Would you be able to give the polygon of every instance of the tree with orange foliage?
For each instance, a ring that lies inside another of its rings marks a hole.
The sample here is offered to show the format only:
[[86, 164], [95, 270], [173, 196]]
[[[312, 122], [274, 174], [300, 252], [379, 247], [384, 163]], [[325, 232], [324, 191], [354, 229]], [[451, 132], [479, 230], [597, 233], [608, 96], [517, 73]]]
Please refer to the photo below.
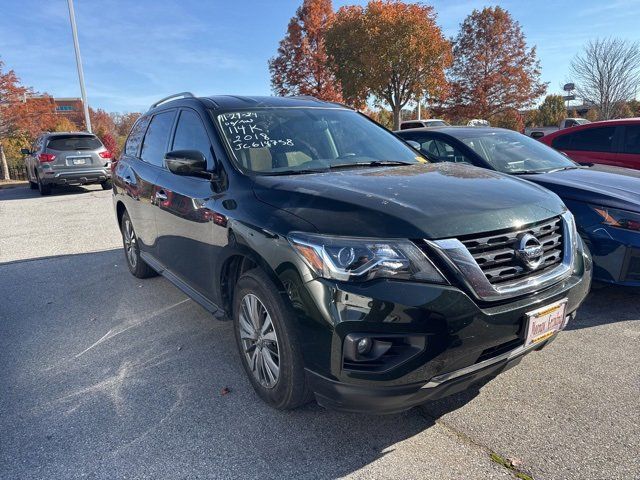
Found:
[[449, 73], [451, 84], [451, 101], [452, 116], [459, 118], [480, 118], [490, 120], [495, 116], [530, 106], [542, 95], [546, 92], [547, 85], [540, 82], [540, 64], [536, 56], [536, 47], [528, 48], [519, 23], [513, 19], [508, 11], [496, 6], [473, 11], [464, 21], [454, 43], [454, 61]]
[[2, 178], [9, 179], [9, 172], [3, 142], [12, 137], [23, 136], [33, 138], [45, 130], [55, 128], [56, 118], [52, 97], [47, 96], [36, 96], [32, 88], [22, 86], [14, 70], [3, 71], [4, 63], [0, 60], [0, 171]]
[[60, 116], [60, 118], [58, 119], [54, 128], [54, 131], [59, 132], [71, 132], [78, 131], [78, 126], [70, 119], [66, 116]]
[[328, 101], [342, 101], [339, 85], [327, 65], [324, 34], [333, 17], [332, 0], [304, 0], [302, 5], [291, 19], [285, 36], [280, 42], [277, 55], [268, 61], [273, 91], [279, 95], [310, 95]]
[[378, 103], [383, 102], [389, 105], [393, 113], [393, 127], [399, 129], [401, 109], [413, 100], [438, 97], [445, 92], [446, 86], [444, 71], [451, 63], [451, 47], [436, 22], [436, 16], [433, 7], [388, 0], [372, 0], [365, 6], [347, 6], [340, 8], [326, 34], [326, 46], [332, 68], [341, 84], [344, 98], [352, 103], [365, 101], [372, 96]]

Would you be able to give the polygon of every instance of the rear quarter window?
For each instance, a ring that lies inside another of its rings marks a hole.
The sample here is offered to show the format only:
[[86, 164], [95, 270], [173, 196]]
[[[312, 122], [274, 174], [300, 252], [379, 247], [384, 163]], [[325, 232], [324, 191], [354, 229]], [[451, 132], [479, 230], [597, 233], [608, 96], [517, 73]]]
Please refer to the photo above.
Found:
[[136, 156], [145, 133], [151, 117], [145, 116], [139, 118], [132, 128], [128, 138], [125, 145], [125, 154], [131, 156]]
[[83, 136], [75, 135], [67, 135], [63, 136], [57, 136], [49, 139], [46, 148], [61, 151], [86, 150], [93, 150], [101, 148], [103, 146], [101, 142], [97, 137], [84, 135]]

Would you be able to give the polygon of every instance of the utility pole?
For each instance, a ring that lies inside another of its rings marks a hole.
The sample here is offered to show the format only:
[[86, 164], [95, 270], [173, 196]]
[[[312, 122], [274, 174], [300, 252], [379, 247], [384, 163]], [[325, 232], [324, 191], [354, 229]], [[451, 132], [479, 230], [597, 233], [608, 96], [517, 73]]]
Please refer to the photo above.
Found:
[[85, 88], [84, 77], [80, 53], [74, 9], [73, 4], [73, 0], [67, 0], [71, 25], [77, 67], [80, 86], [85, 118], [86, 128], [88, 132], [92, 132], [89, 114], [89, 110]]

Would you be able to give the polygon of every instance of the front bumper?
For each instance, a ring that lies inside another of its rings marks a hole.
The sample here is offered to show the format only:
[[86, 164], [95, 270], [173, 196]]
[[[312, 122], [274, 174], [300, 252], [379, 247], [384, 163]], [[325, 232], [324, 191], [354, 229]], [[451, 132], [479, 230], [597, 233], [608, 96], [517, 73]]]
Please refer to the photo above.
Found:
[[319, 405], [335, 410], [359, 413], [365, 412], [371, 414], [389, 414], [396, 413], [421, 404], [461, 392], [492, 379], [501, 373], [518, 364], [524, 355], [534, 350], [540, 350], [557, 338], [557, 334], [543, 342], [527, 347], [522, 346], [498, 356], [468, 367], [434, 377], [425, 383], [383, 388], [354, 385], [335, 381], [307, 370], [307, 379]]
[[100, 183], [111, 179], [111, 171], [109, 167], [101, 167], [95, 168], [76, 170], [62, 170], [58, 171], [54, 169], [49, 169], [43, 170], [40, 177], [43, 184], [48, 185], [80, 185]]
[[[392, 413], [463, 390], [477, 382], [491, 378], [519, 362], [520, 358], [534, 349], [543, 347], [555, 337], [528, 349], [522, 348], [526, 334], [525, 314], [567, 298], [566, 314], [571, 317], [587, 295], [591, 285], [592, 268], [589, 255], [580, 248], [571, 276], [538, 292], [500, 302], [480, 303], [456, 286], [382, 280], [360, 285], [316, 279], [296, 285], [289, 279], [287, 291], [298, 314], [301, 343], [310, 386], [321, 404], [334, 409], [373, 413]], [[353, 334], [365, 334], [372, 337], [423, 337], [423, 350], [389, 367], [354, 368], [353, 363], [345, 361], [345, 337]]]

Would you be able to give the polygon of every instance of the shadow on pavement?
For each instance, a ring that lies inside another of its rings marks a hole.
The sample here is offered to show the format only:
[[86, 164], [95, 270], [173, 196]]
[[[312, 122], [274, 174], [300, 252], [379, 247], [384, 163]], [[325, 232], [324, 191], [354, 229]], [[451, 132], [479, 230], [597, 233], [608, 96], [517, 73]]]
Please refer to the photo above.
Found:
[[[640, 304], [638, 301], [638, 294], [640, 294], [640, 288], [636, 287], [625, 287], [613, 285], [606, 286], [603, 284], [593, 288], [578, 311], [576, 318], [567, 325], [566, 330], [574, 330], [593, 327], [618, 322], [640, 319]], [[614, 320], [612, 313], [616, 313]]]
[[21, 200], [33, 198], [49, 198], [69, 195], [84, 194], [102, 190], [101, 185], [74, 186], [60, 187], [54, 187], [51, 194], [48, 196], [44, 196], [40, 195], [39, 191], [30, 189], [28, 185], [24, 186], [20, 185], [15, 187], [0, 189], [0, 202], [7, 200]]
[[[261, 402], [253, 391], [241, 367], [230, 322], [219, 322], [161, 277], [140, 281], [129, 274], [120, 249], [0, 265], [0, 291], [3, 297], [0, 306], [0, 392], [2, 444], [0, 459], [5, 478], [92, 476], [114, 478], [127, 477], [180, 478], [198, 475], [243, 478], [250, 477], [339, 478], [363, 467], [393, 451], [394, 445], [432, 427], [437, 416], [465, 405], [478, 391], [456, 396], [434, 416], [425, 415], [417, 409], [393, 416], [368, 416], [330, 412], [313, 403], [293, 412], [277, 412]], [[231, 393], [221, 394], [226, 386]]]
[[[479, 393], [480, 387], [394, 416], [372, 416], [335, 413], [313, 404], [292, 412], [277, 412], [261, 402], [253, 391], [241, 367], [230, 322], [219, 322], [161, 277], [140, 281], [129, 274], [120, 248], [109, 251], [0, 264], [0, 400], [2, 443], [0, 450], [0, 476], [7, 478], [94, 476], [105, 478], [133, 477], [168, 478], [203, 476], [244, 477], [337, 478], [356, 471], [392, 452], [397, 444], [431, 428], [438, 418], [467, 404]], [[593, 291], [569, 329], [593, 327], [610, 322], [613, 305], [620, 320], [639, 318], [635, 290], [612, 287]]]

